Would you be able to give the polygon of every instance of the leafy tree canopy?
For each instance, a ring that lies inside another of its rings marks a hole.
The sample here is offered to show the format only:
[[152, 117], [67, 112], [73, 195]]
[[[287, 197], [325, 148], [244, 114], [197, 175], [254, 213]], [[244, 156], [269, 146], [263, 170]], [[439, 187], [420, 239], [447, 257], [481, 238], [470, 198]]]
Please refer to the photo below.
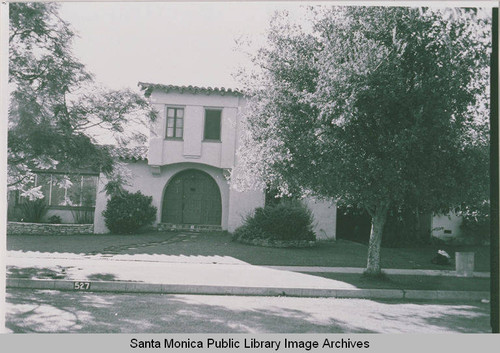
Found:
[[262, 47], [254, 59], [257, 69], [242, 78], [246, 92], [250, 96], [245, 123], [246, 130], [239, 154], [239, 165], [234, 174], [235, 186], [244, 187], [268, 184], [281, 188], [283, 193], [311, 193], [365, 209], [372, 217], [372, 232], [370, 241], [367, 272], [380, 273], [380, 242], [388, 208], [411, 204], [427, 211], [445, 210], [465, 202], [474, 202], [488, 198], [488, 70], [490, 41], [489, 18], [472, 9], [435, 10], [419, 8], [357, 7], [314, 8], [310, 27], [304, 28], [288, 20], [286, 13], [278, 14], [271, 24], [267, 46]]
[[[145, 141], [144, 136], [138, 133], [138, 126], [147, 124], [149, 119], [155, 119], [155, 113], [140, 95], [129, 90], [111, 90], [97, 86], [83, 64], [73, 55], [71, 47], [75, 34], [67, 23], [58, 16], [58, 3], [40, 3], [11, 3], [9, 7], [10, 11], [9, 62], [9, 80], [11, 87], [11, 98], [9, 112], [8, 156], [9, 188], [28, 191], [33, 179], [33, 169], [48, 169], [57, 167], [64, 170], [81, 169], [93, 169], [113, 175], [114, 161], [108, 148], [101, 145], [104, 140], [107, 144], [114, 138], [117, 144], [140, 143]], [[98, 140], [99, 134], [106, 130], [104, 139]]]

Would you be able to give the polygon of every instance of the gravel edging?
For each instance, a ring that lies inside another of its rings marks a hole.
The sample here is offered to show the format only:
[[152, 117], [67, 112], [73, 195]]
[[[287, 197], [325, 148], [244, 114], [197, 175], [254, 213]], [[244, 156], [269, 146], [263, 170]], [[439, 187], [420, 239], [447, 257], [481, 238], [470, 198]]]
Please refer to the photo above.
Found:
[[285, 248], [305, 248], [312, 247], [316, 245], [316, 241], [300, 240], [281, 240], [269, 239], [255, 238], [253, 239], [237, 239], [234, 241], [244, 244], [264, 247]]

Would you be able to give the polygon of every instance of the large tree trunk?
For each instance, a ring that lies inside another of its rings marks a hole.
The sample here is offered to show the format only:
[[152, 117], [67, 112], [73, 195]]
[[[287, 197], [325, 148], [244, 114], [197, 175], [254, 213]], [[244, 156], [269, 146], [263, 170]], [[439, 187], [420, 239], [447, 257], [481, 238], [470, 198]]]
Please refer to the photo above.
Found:
[[373, 275], [377, 275], [381, 274], [380, 251], [381, 247], [381, 243], [383, 232], [384, 226], [386, 221], [389, 203], [385, 202], [380, 202], [373, 211], [372, 218], [372, 224], [369, 242], [368, 250], [368, 254], [367, 267], [364, 274]]

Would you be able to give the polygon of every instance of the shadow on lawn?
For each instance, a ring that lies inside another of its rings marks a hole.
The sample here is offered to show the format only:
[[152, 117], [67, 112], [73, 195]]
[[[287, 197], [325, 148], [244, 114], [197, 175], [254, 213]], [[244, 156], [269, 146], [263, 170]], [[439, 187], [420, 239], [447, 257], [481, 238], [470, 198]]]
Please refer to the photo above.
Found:
[[67, 269], [62, 267], [57, 271], [50, 269], [45, 268], [29, 267], [20, 268], [12, 266], [8, 266], [7, 269], [7, 276], [12, 278], [33, 279], [66, 279], [67, 277], [65, 273]]
[[[13, 266], [7, 266], [7, 278], [32, 279], [41, 279], [68, 280], [70, 279], [67, 273], [71, 266], [64, 267], [59, 265], [56, 270], [46, 268], [30, 267], [20, 268]], [[99, 281], [113, 281], [117, 279], [115, 275], [111, 273], [96, 273], [88, 276], [88, 280]]]
[[97, 274], [92, 274], [87, 277], [88, 280], [99, 281], [112, 281], [117, 280], [116, 276], [114, 274], [108, 273], [101, 273]]

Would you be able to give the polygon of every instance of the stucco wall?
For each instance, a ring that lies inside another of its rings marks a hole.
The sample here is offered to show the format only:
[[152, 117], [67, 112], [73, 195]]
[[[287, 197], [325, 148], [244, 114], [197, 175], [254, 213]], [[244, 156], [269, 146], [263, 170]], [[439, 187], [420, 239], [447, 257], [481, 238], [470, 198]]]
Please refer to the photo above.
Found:
[[104, 188], [107, 182], [106, 177], [102, 174], [101, 174], [98, 181], [97, 190], [95, 210], [94, 217], [94, 233], [100, 234], [103, 233], [108, 233], [109, 231], [105, 225], [104, 218], [102, 215], [102, 213], [106, 208], [108, 197], [105, 192]]
[[263, 207], [265, 203], [265, 196], [264, 192], [260, 191], [250, 190], [241, 192], [231, 189], [230, 196], [230, 203], [228, 225], [228, 231], [232, 232], [241, 225], [242, 225], [246, 216], [253, 212], [255, 208], [259, 207]]
[[[151, 126], [149, 156], [148, 156], [149, 164], [158, 166], [185, 162], [201, 163], [219, 168], [231, 168], [234, 164], [234, 159], [238, 108], [243, 99], [235, 96], [229, 95], [224, 96], [215, 94], [211, 95], [202, 94], [180, 93], [173, 92], [167, 93], [156, 91], [150, 97], [151, 103], [159, 113], [159, 119]], [[184, 107], [184, 128], [182, 140], [165, 139], [166, 123], [166, 106], [179, 107]], [[221, 122], [221, 142], [203, 141], [205, 113], [205, 108], [211, 108], [222, 109]]]
[[75, 224], [78, 218], [78, 214], [76, 220], [75, 217], [76, 213], [81, 212], [94, 212], [90, 209], [87, 211], [80, 211], [77, 209], [72, 210], [70, 209], [61, 209], [49, 208], [47, 212], [44, 216], [42, 220], [45, 222], [48, 222], [49, 218], [54, 215], [61, 217], [61, 220], [63, 224]]
[[432, 236], [440, 238], [458, 237], [461, 236], [461, 231], [460, 226], [462, 222], [462, 218], [453, 212], [448, 213], [450, 214], [444, 215], [436, 215], [432, 218], [431, 231]]
[[315, 198], [310, 197], [304, 199], [304, 204], [311, 210], [313, 218], [314, 218], [313, 229], [316, 234], [316, 238], [319, 240], [336, 240], [336, 220], [337, 208], [334, 202], [331, 202], [323, 200], [319, 200]]
[[[42, 218], [41, 221], [45, 223], [49, 222], [49, 218], [55, 215], [61, 217], [61, 222], [64, 224], [71, 224], [75, 222], [71, 209], [59, 209], [49, 208], [45, 214]], [[20, 207], [8, 206], [12, 208], [9, 209], [10, 216], [9, 220], [13, 221], [22, 220], [22, 213]]]
[[62, 223], [74, 223], [74, 218], [71, 212], [71, 210], [50, 209], [49, 209], [45, 215], [44, 216], [42, 221], [47, 222], [50, 217], [54, 215], [61, 217]]

